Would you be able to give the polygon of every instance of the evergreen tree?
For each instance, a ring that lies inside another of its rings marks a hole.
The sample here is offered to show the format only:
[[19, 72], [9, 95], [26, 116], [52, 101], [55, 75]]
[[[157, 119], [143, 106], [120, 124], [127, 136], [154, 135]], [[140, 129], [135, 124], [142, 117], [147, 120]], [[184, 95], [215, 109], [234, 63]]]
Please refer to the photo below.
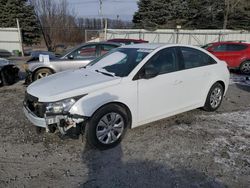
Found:
[[27, 3], [27, 0], [0, 0], [0, 11], [1, 9], [0, 16], [0, 27], [17, 27], [16, 18], [20, 19], [19, 20], [23, 38], [23, 42], [27, 45], [31, 45], [31, 44], [39, 42], [40, 36], [40, 29], [33, 7]]
[[138, 11], [134, 15], [133, 20], [135, 27], [140, 28], [150, 29], [167, 28], [174, 28], [178, 25], [182, 25], [182, 28], [191, 29], [220, 29], [224, 28], [233, 29], [243, 29], [250, 30], [250, 4], [249, 0], [229, 0], [225, 1], [203, 0], [140, 0], [138, 3]]

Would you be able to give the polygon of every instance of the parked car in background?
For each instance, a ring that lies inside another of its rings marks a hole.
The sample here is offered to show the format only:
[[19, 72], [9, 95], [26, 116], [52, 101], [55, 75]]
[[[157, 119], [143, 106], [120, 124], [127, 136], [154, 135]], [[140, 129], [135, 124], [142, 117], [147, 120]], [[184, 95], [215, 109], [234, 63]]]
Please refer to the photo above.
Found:
[[7, 58], [13, 55], [12, 54], [12, 53], [6, 50], [2, 49], [0, 49], [0, 58]]
[[91, 61], [104, 54], [110, 51], [111, 49], [116, 48], [120, 46], [120, 44], [116, 43], [105, 42], [101, 42], [99, 43], [88, 43], [80, 45], [74, 48], [69, 50], [64, 54], [60, 57], [58, 57], [51, 55], [50, 58], [49, 62], [40, 62], [39, 60], [35, 61], [28, 61], [24, 66], [27, 72], [26, 83], [30, 83], [31, 82], [58, 72], [64, 71], [70, 69], [76, 69], [82, 67], [86, 65]]
[[0, 58], [0, 84], [1, 86], [14, 84], [19, 78], [18, 72], [19, 74], [19, 69], [16, 65], [12, 63], [8, 60], [6, 59]]
[[244, 74], [250, 74], [250, 43], [228, 41], [230, 42], [217, 42], [208, 44], [202, 47], [205, 49], [210, 52], [218, 58], [225, 61], [230, 69], [238, 69]]
[[71, 129], [80, 130], [84, 130], [87, 141], [91, 146], [101, 149], [105, 149], [113, 147], [119, 143], [123, 137], [127, 128], [132, 128], [193, 109], [201, 107], [208, 111], [214, 111], [218, 109], [227, 90], [229, 82], [229, 72], [225, 62], [219, 60], [207, 51], [200, 48], [186, 45], [138, 44], [117, 48], [105, 55], [93, 61], [85, 67], [74, 71], [67, 71], [53, 75], [35, 82], [28, 87], [24, 102], [24, 112], [28, 119], [35, 125], [53, 132], [57, 129], [64, 135]]
[[35, 62], [39, 61], [39, 56], [42, 55], [48, 55], [50, 59], [50, 60], [54, 60], [57, 59], [55, 54], [53, 52], [47, 51], [43, 51], [39, 50], [37, 51], [31, 51], [30, 56], [30, 58], [26, 61], [29, 62]]
[[54, 50], [52, 51], [56, 52], [54, 53], [60, 55], [64, 53], [65, 53], [66, 49], [67, 51], [67, 46], [64, 44], [57, 44], [54, 48]]
[[128, 39], [117, 38], [113, 39], [110, 39], [106, 41], [111, 42], [119, 43], [123, 45], [137, 44], [142, 43], [147, 43], [149, 42], [141, 39]]

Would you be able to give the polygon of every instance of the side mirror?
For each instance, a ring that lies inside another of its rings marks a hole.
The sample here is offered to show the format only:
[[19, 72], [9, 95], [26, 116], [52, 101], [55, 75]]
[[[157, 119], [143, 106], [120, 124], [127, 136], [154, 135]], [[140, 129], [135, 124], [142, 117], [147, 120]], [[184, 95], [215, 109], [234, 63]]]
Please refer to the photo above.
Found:
[[72, 55], [68, 55], [67, 58], [72, 60], [73, 58], [74, 60], [74, 56]]
[[144, 79], [149, 79], [157, 76], [159, 73], [154, 67], [145, 67], [143, 73], [145, 73], [140, 76], [140, 77]]

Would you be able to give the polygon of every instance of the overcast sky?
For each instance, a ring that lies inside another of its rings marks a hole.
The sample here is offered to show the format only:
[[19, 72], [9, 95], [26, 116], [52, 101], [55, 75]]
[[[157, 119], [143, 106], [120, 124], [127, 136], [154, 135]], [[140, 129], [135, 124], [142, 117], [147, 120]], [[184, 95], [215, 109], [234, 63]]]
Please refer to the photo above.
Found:
[[[117, 15], [119, 15], [119, 18], [123, 20], [132, 20], [133, 15], [136, 10], [137, 12], [137, 0], [102, 0], [103, 2], [103, 13], [104, 17], [113, 18], [113, 19], [117, 19]], [[74, 9], [78, 16], [94, 17], [98, 17], [99, 15], [99, 0], [68, 0], [68, 2], [73, 9]]]

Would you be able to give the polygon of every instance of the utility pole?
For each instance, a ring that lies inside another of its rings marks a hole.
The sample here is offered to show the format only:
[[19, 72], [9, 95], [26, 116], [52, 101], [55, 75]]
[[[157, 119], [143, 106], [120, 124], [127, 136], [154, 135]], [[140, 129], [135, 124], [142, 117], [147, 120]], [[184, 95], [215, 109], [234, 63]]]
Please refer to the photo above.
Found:
[[23, 46], [22, 43], [22, 38], [20, 26], [19, 21], [19, 19], [16, 19], [18, 32], [18, 35], [20, 47], [22, 56], [24, 56]]
[[99, 0], [99, 12], [101, 19], [101, 30], [103, 30], [103, 11], [102, 10], [103, 0]]

